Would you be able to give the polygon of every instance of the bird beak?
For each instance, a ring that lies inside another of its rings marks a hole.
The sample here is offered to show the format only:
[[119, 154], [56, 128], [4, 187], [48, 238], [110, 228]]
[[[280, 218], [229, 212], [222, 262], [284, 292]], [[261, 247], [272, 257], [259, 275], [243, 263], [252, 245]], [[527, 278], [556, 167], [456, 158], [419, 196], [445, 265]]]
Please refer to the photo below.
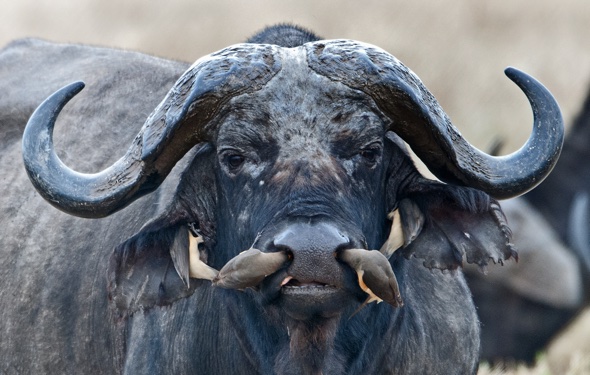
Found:
[[390, 233], [388, 238], [379, 251], [389, 259], [393, 253], [403, 245], [404, 245], [404, 236], [402, 227], [400, 214], [398, 208], [389, 214], [388, 217], [392, 222]]
[[403, 246], [407, 246], [417, 238], [423, 227], [425, 218], [422, 212], [415, 202], [409, 199], [404, 199], [400, 201], [397, 209], [388, 214], [388, 217], [392, 222], [390, 233], [388, 238], [379, 251], [388, 258], [398, 249]]
[[189, 229], [189, 247], [188, 251], [189, 255], [189, 274], [191, 278], [204, 279], [208, 280], [212, 280], [218, 275], [218, 271], [204, 263], [200, 258], [198, 247], [200, 243], [204, 243], [202, 237], [195, 237]]

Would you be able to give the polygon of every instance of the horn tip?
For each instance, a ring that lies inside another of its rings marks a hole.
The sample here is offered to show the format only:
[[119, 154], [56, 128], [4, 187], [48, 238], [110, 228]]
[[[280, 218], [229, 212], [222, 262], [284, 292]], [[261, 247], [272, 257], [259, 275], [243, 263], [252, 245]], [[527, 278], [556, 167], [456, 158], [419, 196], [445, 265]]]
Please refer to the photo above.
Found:
[[510, 66], [509, 66], [504, 69], [505, 76], [506, 75], [511, 81], [516, 82], [530, 76], [522, 71], [514, 67]]
[[76, 95], [85, 88], [85, 83], [82, 81], [75, 81], [63, 87], [60, 91], [66, 91], [68, 100], [72, 98], [72, 97]]
[[85, 82], [80, 80], [81, 81], [76, 81], [71, 84], [71, 86], [78, 88], [81, 90], [82, 89], [85, 87]]

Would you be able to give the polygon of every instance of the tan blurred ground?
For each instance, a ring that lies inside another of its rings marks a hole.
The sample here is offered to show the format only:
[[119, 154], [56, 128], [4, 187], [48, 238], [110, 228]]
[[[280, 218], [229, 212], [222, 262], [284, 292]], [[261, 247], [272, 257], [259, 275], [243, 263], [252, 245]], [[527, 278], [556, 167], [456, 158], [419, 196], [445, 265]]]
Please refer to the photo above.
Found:
[[55, 41], [102, 45], [137, 50], [169, 58], [193, 61], [205, 54], [243, 40], [264, 26], [280, 22], [292, 22], [308, 27], [326, 38], [351, 38], [378, 45], [396, 56], [417, 73], [439, 100], [455, 124], [472, 143], [485, 150], [497, 136], [508, 139], [508, 149], [513, 150], [520, 146], [528, 135], [532, 118], [523, 95], [502, 73], [505, 67], [511, 65], [524, 70], [541, 80], [554, 94], [562, 106], [565, 120], [569, 123], [579, 107], [590, 83], [590, 0], [540, 0], [484, 1], [470, 0], [434, 1], [420, 0], [406, 1], [268, 0], [231, 1], [227, 0], [121, 0], [5, 0], [0, 3], [0, 45], [21, 37], [39, 37]]

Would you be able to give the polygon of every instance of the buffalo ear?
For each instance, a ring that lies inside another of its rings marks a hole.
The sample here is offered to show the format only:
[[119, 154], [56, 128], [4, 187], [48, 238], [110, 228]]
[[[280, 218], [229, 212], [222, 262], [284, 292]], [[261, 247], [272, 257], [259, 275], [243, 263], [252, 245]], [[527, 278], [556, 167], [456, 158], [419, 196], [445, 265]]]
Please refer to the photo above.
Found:
[[[188, 257], [188, 227], [179, 224], [162, 229], [143, 230], [115, 248], [110, 260], [108, 271], [108, 286], [109, 298], [122, 315], [130, 315], [137, 311], [150, 309], [155, 306], [162, 306], [169, 305], [178, 300], [192, 295], [197, 287], [201, 285], [202, 281], [193, 279], [188, 283], [188, 259], [183, 262], [179, 262], [178, 255], [184, 253]], [[173, 260], [171, 253], [178, 259]]]
[[411, 237], [406, 237], [402, 254], [407, 258], [413, 256], [423, 260], [424, 267], [445, 270], [453, 270], [463, 265], [463, 261], [477, 265], [484, 270], [490, 260], [495, 263], [501, 263], [510, 258], [518, 259], [511, 243], [511, 232], [498, 202], [484, 193], [474, 189], [449, 185], [433, 182], [420, 182], [399, 204], [404, 235], [412, 233]]

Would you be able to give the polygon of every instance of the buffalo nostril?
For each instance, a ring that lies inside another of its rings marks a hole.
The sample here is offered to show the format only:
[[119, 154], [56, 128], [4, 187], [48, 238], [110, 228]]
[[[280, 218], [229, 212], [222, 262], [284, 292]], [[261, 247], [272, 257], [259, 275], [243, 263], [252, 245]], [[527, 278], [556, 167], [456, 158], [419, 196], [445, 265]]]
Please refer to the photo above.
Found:
[[293, 278], [289, 285], [331, 285], [338, 286], [343, 285], [343, 275], [341, 266], [334, 255], [342, 249], [351, 247], [349, 238], [332, 225], [324, 223], [296, 223], [288, 226], [276, 235], [272, 243], [273, 251], [279, 250], [289, 254], [291, 262], [287, 270], [287, 275]]
[[295, 257], [298, 252], [328, 252], [333, 253], [350, 245], [350, 239], [332, 225], [323, 223], [315, 224], [307, 224], [297, 223], [289, 226], [275, 237], [273, 244], [277, 249], [283, 250]]

